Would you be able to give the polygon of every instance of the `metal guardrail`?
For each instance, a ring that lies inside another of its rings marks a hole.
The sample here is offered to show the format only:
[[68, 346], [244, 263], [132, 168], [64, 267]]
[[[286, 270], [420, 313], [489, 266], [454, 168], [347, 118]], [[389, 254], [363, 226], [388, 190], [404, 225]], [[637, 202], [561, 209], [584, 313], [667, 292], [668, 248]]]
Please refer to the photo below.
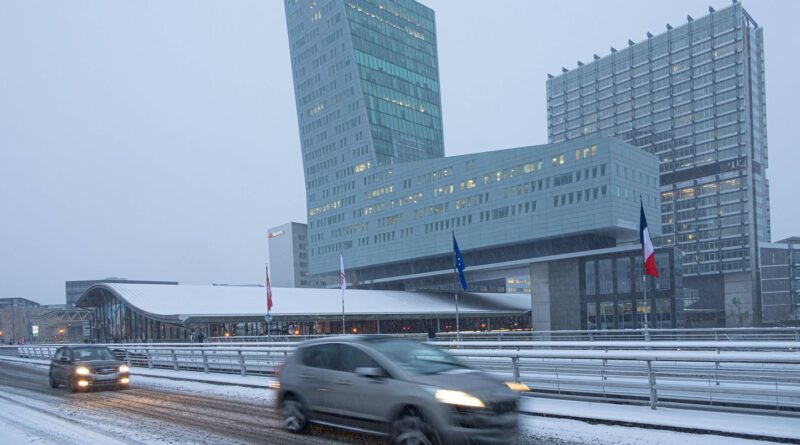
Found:
[[[461, 340], [508, 341], [796, 341], [800, 341], [800, 327], [779, 327], [775, 328], [719, 328], [697, 329], [629, 329], [593, 330], [535, 331], [510, 331], [464, 332], [460, 333]], [[270, 340], [284, 342], [297, 342], [315, 338], [326, 337], [326, 335], [273, 335], [269, 338], [265, 336], [246, 336], [212, 337], [207, 341], [217, 343], [266, 342]], [[449, 341], [456, 340], [456, 334], [452, 332], [438, 332], [435, 338], [440, 341]], [[422, 339], [426, 338], [426, 333], [416, 333], [412, 334], [388, 334], [397, 336]]]
[[[647, 403], [653, 408], [660, 406], [690, 406], [756, 412], [769, 412], [800, 416], [800, 342], [616, 342], [440, 342], [435, 343], [475, 367], [527, 384], [537, 394], [566, 398], [593, 399], [632, 403]], [[149, 368], [229, 373], [248, 375], [271, 375], [293, 350], [294, 342], [275, 343], [268, 345], [253, 343], [188, 345], [184, 344], [110, 344], [116, 355], [130, 365]], [[16, 352], [22, 357], [50, 359], [59, 345], [26, 345], [15, 347], [4, 347], [0, 352]]]

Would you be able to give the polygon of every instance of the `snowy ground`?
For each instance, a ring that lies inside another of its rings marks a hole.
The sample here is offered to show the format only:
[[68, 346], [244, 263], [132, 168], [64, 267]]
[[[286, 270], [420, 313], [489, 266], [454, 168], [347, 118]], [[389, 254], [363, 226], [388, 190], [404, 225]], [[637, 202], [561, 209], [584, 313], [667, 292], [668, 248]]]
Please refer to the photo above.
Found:
[[[1, 443], [76, 444], [134, 444], [295, 443], [354, 443], [387, 445], [388, 441], [327, 429], [315, 429], [312, 435], [300, 438], [282, 433], [274, 408], [274, 391], [257, 387], [268, 383], [269, 379], [228, 375], [213, 375], [162, 370], [135, 370], [132, 389], [127, 391], [102, 391], [85, 394], [70, 394], [62, 388], [53, 390], [47, 387], [46, 367], [29, 363], [9, 363], [0, 359], [0, 424], [2, 428]], [[711, 435], [703, 435], [629, 427], [591, 424], [581, 421], [522, 415], [520, 444], [580, 445], [585, 444], [615, 445], [699, 443], [713, 445], [738, 445], [771, 443]], [[680, 410], [648, 412], [634, 411], [643, 407], [622, 407], [605, 404], [574, 405], [546, 399], [526, 399], [525, 409], [573, 415], [578, 411], [605, 413], [606, 417], [623, 416], [647, 420], [645, 414], [667, 413], [670, 418], [688, 421], [689, 417], [709, 420], [720, 417], [717, 413], [693, 411], [684, 419]], [[760, 422], [757, 433], [779, 432], [800, 434], [800, 420], [789, 418], [775, 424], [772, 417], [742, 416], [736, 421], [738, 428], [748, 428], [748, 422]], [[164, 376], [187, 378], [200, 377], [220, 383], [170, 380]], [[247, 381], [248, 387], [231, 385]]]

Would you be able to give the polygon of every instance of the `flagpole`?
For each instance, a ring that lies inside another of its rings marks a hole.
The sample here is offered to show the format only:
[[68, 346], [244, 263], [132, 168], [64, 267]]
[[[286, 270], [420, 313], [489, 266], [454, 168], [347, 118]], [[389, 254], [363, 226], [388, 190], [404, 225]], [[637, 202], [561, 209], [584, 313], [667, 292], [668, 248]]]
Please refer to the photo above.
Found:
[[342, 334], [346, 336], [345, 315], [345, 307], [344, 296], [346, 285], [346, 279], [344, 270], [343, 259], [343, 255], [340, 251], [340, 281], [341, 293], [342, 315]]
[[267, 313], [267, 330], [268, 344], [271, 344], [271, 308], [269, 302], [271, 295], [271, 284], [269, 278], [268, 263], [266, 266], [266, 275], [265, 277], [266, 281], [265, 285], [267, 290], [268, 301], [267, 308], [268, 308]]
[[[460, 284], [459, 281], [457, 266], [457, 261], [455, 249], [453, 251], [454, 279], [455, 300], [456, 318], [456, 333], [457, 341], [460, 341], [460, 327], [458, 299], [458, 289]], [[454, 230], [452, 234], [454, 240]]]

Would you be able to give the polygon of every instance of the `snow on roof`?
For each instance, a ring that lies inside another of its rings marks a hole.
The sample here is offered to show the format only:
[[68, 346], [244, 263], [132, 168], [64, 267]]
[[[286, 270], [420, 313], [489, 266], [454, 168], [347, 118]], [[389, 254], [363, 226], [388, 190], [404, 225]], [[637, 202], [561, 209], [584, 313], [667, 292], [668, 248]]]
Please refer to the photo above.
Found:
[[[101, 288], [111, 291], [138, 309], [155, 315], [176, 316], [182, 320], [193, 317], [262, 316], [266, 311], [266, 292], [264, 287], [136, 284], [124, 283], [104, 283], [95, 285], [84, 293], [79, 302], [94, 289]], [[345, 310], [348, 315], [361, 315], [365, 316], [427, 314], [455, 315], [454, 297], [451, 293], [395, 291], [383, 290], [349, 290], [345, 290]], [[274, 316], [332, 316], [342, 314], [341, 290], [337, 289], [273, 288], [273, 308], [271, 312]], [[531, 300], [528, 294], [459, 293], [459, 312], [466, 315], [506, 313], [504, 314], [524, 313], [530, 310]]]

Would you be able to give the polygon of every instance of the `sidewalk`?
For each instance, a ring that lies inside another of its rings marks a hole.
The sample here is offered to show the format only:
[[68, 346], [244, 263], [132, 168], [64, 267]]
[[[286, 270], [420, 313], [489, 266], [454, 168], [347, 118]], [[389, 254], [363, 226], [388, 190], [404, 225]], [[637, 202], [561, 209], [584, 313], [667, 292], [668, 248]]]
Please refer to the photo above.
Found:
[[[625, 405], [597, 402], [575, 401], [525, 396], [520, 403], [520, 413], [528, 415], [570, 419], [596, 423], [698, 433], [712, 434], [750, 439], [775, 441], [800, 444], [800, 417], [791, 417], [730, 413], [706, 410], [698, 410], [667, 408], [652, 410], [647, 406]], [[132, 368], [131, 375], [222, 385], [233, 385], [254, 388], [268, 389], [275, 379], [271, 377], [250, 375], [246, 377], [236, 374], [222, 374], [162, 369]], [[49, 365], [49, 361], [0, 356], [0, 360]]]
[[705, 410], [662, 408], [651, 410], [649, 406], [623, 405], [609, 403], [577, 401], [532, 397], [524, 397], [520, 406], [520, 412], [533, 415], [581, 420], [591, 422], [659, 429], [724, 435], [751, 439], [779, 441], [793, 443], [800, 443], [800, 417], [790, 417], [720, 412]]

